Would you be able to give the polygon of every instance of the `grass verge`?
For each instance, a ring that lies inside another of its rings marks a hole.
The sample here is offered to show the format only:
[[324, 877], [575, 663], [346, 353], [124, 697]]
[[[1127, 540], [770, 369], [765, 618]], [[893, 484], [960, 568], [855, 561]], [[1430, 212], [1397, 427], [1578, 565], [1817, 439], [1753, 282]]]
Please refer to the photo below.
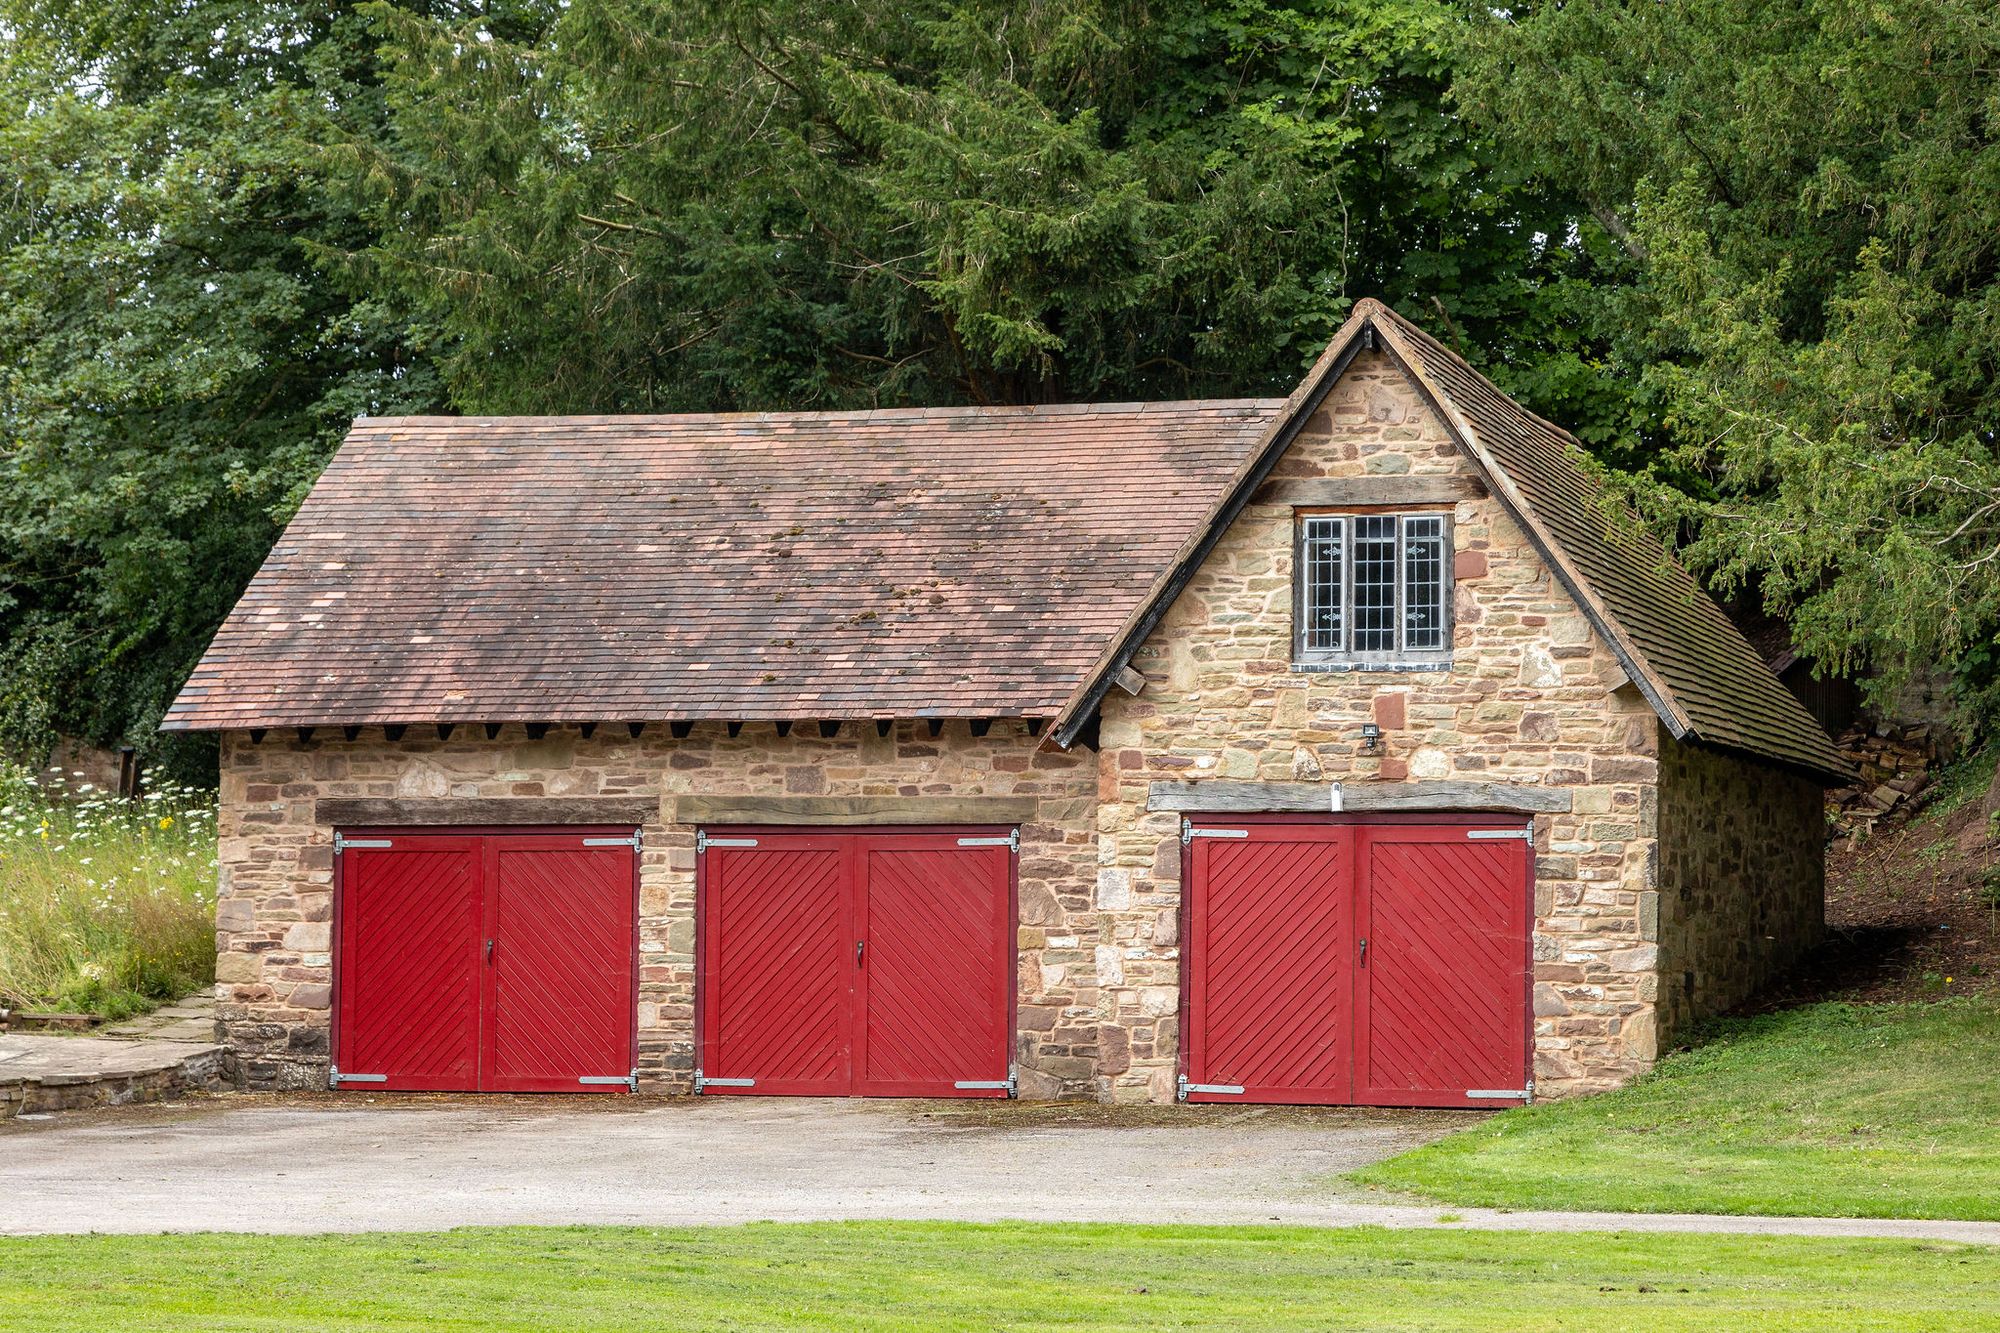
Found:
[[2000, 1002], [1977, 999], [1921, 1004], [1862, 1006], [1827, 1003], [1729, 1022], [1714, 1029], [1705, 1044], [1664, 1058], [1653, 1073], [1614, 1093], [1510, 1111], [1476, 1128], [1352, 1174], [1353, 1180], [1461, 1205], [1547, 1209], [2000, 1220], [2000, 1006]]
[[2000, 1328], [2000, 1251], [1937, 1243], [1691, 1236], [883, 1223], [851, 1223], [664, 1230], [592, 1229], [469, 1230], [430, 1235], [73, 1237], [0, 1241], [0, 1325], [39, 1329], [144, 1330], [630, 1330], [670, 1328], [1244, 1328], [1758, 1330]]
[[87, 791], [77, 800], [51, 800], [21, 770], [0, 765], [0, 1007], [28, 1010], [91, 1012], [116, 1020], [199, 989], [213, 980], [214, 960], [215, 819], [212, 794], [168, 785], [130, 802]]

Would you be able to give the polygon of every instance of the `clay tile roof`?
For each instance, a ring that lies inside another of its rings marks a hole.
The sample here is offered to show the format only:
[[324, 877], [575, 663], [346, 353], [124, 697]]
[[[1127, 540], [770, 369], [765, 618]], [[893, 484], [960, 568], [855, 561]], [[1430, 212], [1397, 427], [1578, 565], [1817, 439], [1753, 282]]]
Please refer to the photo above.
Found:
[[1281, 403], [1247, 400], [1127, 405], [655, 417], [378, 419], [359, 421], [204, 656], [162, 724], [181, 731], [418, 722], [1049, 716], [1069, 698], [1175, 550], [1206, 513]]
[[1192, 535], [1056, 722], [1056, 738], [1067, 741], [1179, 590], [1178, 571], [1195, 566], [1258, 482], [1365, 338], [1376, 335], [1419, 385], [1585, 612], [1673, 735], [1776, 761], [1840, 783], [1853, 779], [1853, 769], [1815, 719], [1779, 680], [1705, 590], [1581, 465], [1582, 450], [1573, 437], [1520, 406], [1443, 345], [1378, 301], [1364, 299], [1248, 456], [1207, 522]]

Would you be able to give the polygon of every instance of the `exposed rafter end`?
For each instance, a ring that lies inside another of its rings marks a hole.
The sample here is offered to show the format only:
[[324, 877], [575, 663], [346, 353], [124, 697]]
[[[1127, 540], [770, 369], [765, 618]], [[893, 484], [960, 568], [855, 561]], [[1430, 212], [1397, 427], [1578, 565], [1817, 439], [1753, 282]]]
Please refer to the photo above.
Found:
[[297, 742], [302, 745], [309, 743], [312, 739], [316, 729], [311, 726], [301, 726], [296, 729]]
[[936, 738], [941, 735], [944, 725], [944, 718], [931, 718], [926, 720], [930, 738]]
[[831, 739], [837, 736], [841, 727], [841, 722], [837, 720], [821, 720], [818, 724], [818, 732], [821, 738]]
[[970, 734], [975, 737], [985, 737], [989, 732], [993, 723], [993, 718], [976, 718], [969, 721]]
[[504, 724], [493, 722], [484, 724], [485, 737], [489, 740], [493, 740], [497, 739]]
[[682, 720], [680, 721], [671, 721], [669, 725], [671, 737], [678, 740], [686, 739], [690, 736], [694, 723], [690, 720]]
[[406, 733], [406, 724], [391, 724], [383, 726], [385, 741], [393, 743], [401, 741]]
[[347, 725], [342, 728], [344, 739], [350, 742], [357, 740], [360, 734], [362, 729], [360, 725]]
[[792, 721], [788, 720], [780, 720], [775, 723], [776, 733], [780, 738], [789, 736], [793, 725]]
[[438, 741], [448, 741], [455, 730], [455, 724], [449, 723], [440, 723], [435, 726]]
[[731, 720], [726, 723], [726, 733], [729, 738], [735, 738], [740, 736], [744, 723], [740, 720]]
[[598, 724], [595, 722], [583, 722], [579, 724], [579, 734], [581, 739], [589, 740], [592, 737]]
[[531, 740], [540, 740], [547, 734], [550, 724], [545, 722], [531, 722], [524, 724], [527, 737]]
[[1040, 737], [1046, 724], [1046, 720], [1039, 718], [1028, 718], [1025, 723], [1030, 737]]
[[248, 734], [252, 744], [261, 744], [267, 733], [265, 728], [254, 728], [249, 730]]
[[892, 732], [894, 725], [893, 719], [880, 719], [875, 722], [877, 737], [888, 737]]
[[627, 726], [629, 738], [637, 739], [641, 737], [647, 725], [643, 722], [629, 722]]

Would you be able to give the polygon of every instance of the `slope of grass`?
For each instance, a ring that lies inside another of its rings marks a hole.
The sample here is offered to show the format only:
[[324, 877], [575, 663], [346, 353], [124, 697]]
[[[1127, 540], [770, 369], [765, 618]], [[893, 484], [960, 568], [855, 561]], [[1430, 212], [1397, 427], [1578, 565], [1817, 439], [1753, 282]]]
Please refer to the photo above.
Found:
[[18, 769], [0, 766], [0, 1007], [97, 1013], [109, 1018], [125, 1017], [201, 988], [214, 978], [213, 908], [216, 868], [213, 794], [166, 786], [130, 802], [86, 791], [76, 800], [52, 800]]
[[1077, 1226], [853, 1223], [666, 1230], [576, 1229], [468, 1230], [426, 1235], [78, 1237], [0, 1241], [0, 1326], [53, 1330], [646, 1330], [666, 1328], [1515, 1329], [2000, 1329], [2000, 1251], [1959, 1245], [1765, 1238]]
[[1354, 1174], [1354, 1180], [1460, 1204], [1497, 1207], [2000, 1220], [2000, 1004], [1985, 999], [1861, 1007], [1830, 1003], [1729, 1022], [1693, 1050], [1672, 1054], [1632, 1086], [1601, 1096], [1539, 1105], [1503, 1114], [1473, 1129]]

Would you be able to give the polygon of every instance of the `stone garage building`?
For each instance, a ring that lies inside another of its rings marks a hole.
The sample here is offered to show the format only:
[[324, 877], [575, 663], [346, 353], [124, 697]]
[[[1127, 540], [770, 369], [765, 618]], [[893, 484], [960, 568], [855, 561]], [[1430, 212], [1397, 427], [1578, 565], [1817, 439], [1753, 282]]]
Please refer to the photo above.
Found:
[[1289, 399], [731, 416], [361, 420], [174, 704], [165, 726], [222, 732], [220, 1018], [252, 1086], [1060, 1097], [1476, 1105], [1609, 1087], [1645, 1069], [1687, 1021], [1740, 1002], [1819, 938], [1824, 784], [1848, 777], [1843, 757], [1687, 574], [1602, 504], [1573, 444], [1392, 311], [1365, 300]]

